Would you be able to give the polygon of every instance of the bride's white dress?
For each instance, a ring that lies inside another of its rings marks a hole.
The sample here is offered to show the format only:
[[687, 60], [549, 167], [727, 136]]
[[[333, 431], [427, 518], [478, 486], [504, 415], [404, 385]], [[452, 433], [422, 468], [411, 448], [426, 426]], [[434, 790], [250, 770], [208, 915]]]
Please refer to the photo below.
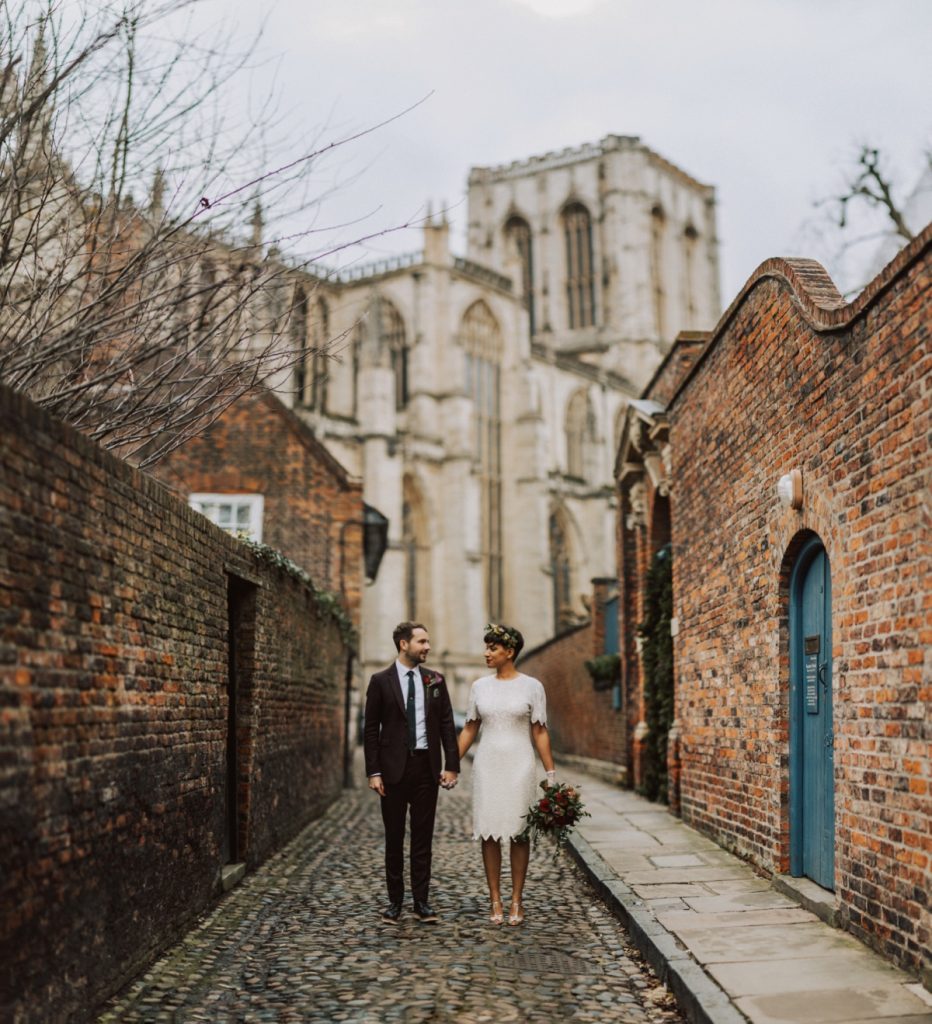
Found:
[[509, 838], [520, 833], [525, 827], [524, 815], [537, 796], [540, 777], [537, 770], [536, 754], [531, 739], [531, 723], [536, 722], [546, 725], [546, 697], [542, 684], [535, 678], [520, 673], [517, 678], [502, 680], [493, 675], [480, 678], [471, 685], [466, 722], [478, 719], [481, 723], [473, 769], [473, 838]]

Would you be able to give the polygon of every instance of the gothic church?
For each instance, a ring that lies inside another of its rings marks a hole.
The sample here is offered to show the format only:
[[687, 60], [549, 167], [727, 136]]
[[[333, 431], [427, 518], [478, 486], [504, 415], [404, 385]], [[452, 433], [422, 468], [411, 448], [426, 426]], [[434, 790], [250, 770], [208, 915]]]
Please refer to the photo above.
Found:
[[[364, 499], [389, 520], [389, 545], [374, 583], [362, 594], [362, 678], [391, 656], [391, 627], [405, 617], [425, 621], [432, 635], [431, 664], [446, 673], [461, 704], [466, 685], [484, 670], [482, 634], [486, 621], [506, 621], [523, 630], [530, 649], [586, 617], [591, 578], [616, 576], [613, 463], [627, 403], [642, 391], [678, 331], [711, 326], [720, 314], [714, 189], [698, 182], [633, 137], [610, 135], [598, 142], [500, 166], [472, 168], [468, 183], [468, 243], [465, 258], [451, 253], [446, 218], [426, 222], [422, 250], [330, 277], [309, 292], [297, 291], [290, 329], [309, 354], [280, 392], [338, 460], [363, 482]], [[327, 360], [312, 350], [334, 335], [345, 339]]]

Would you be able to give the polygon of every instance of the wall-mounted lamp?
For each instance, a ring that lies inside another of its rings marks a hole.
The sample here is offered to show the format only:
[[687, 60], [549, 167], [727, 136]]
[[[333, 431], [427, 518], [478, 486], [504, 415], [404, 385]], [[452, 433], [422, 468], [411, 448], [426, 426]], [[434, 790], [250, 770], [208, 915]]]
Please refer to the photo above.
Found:
[[782, 476], [777, 483], [777, 491], [781, 504], [785, 507], [798, 510], [802, 508], [803, 500], [802, 474], [799, 469], [794, 469]]

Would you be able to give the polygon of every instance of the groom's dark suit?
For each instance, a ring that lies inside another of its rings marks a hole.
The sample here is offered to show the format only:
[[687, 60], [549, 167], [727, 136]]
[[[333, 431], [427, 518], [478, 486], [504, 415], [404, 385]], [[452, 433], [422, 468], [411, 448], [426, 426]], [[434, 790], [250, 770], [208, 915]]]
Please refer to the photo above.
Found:
[[364, 748], [367, 777], [381, 774], [386, 793], [380, 800], [386, 840], [385, 863], [389, 901], [400, 902], [404, 896], [403, 851], [407, 811], [411, 808], [411, 834], [410, 855], [412, 895], [415, 901], [427, 903], [431, 869], [431, 852], [435, 813], [438, 796], [442, 756], [446, 771], [459, 772], [457, 740], [451, 703], [444, 678], [439, 673], [422, 668], [414, 668], [416, 685], [423, 687], [427, 751], [409, 751], [407, 715], [397, 668], [394, 662], [390, 667], [372, 675], [368, 686], [365, 711]]

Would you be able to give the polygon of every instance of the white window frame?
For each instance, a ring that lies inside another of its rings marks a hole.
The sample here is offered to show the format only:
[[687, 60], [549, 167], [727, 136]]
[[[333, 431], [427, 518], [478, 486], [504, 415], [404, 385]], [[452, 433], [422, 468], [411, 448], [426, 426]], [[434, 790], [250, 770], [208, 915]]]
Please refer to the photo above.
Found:
[[[188, 495], [188, 503], [190, 507], [204, 515], [223, 530], [234, 535], [245, 532], [250, 540], [261, 544], [264, 509], [264, 498], [263, 494], [221, 493], [208, 493], [199, 492]], [[238, 513], [243, 509], [248, 510], [248, 523], [240, 522]], [[229, 515], [223, 515], [221, 508], [229, 508]]]

